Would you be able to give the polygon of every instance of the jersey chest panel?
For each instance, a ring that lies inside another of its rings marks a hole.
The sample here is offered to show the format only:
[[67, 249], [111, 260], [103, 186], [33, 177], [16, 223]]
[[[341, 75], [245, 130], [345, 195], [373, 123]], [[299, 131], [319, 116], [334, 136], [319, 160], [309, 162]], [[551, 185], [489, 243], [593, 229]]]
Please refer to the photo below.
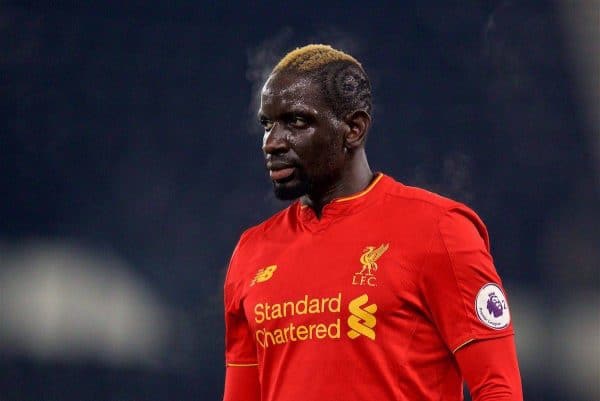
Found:
[[[333, 224], [319, 233], [305, 231], [277, 242], [266, 239], [253, 255], [252, 262], [256, 268], [256, 275], [248, 278], [243, 302], [247, 320], [254, 334], [259, 357], [264, 361], [270, 356], [296, 349], [306, 352], [314, 359], [338, 357], [340, 352], [395, 365], [400, 364], [418, 326], [427, 320], [421, 310], [421, 302], [417, 284], [422, 261], [426, 253], [423, 247], [415, 246], [415, 232], [381, 222], [365, 225], [364, 219], [348, 218], [339, 224]], [[271, 267], [266, 275], [260, 270]], [[361, 230], [356, 227], [370, 227]]]

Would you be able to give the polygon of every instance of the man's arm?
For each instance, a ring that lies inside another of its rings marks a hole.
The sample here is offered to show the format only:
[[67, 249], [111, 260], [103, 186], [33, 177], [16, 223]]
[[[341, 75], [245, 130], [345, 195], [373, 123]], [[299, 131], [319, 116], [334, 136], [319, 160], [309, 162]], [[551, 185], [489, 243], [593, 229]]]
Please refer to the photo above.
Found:
[[258, 370], [257, 366], [228, 366], [226, 372], [225, 385], [223, 401], [260, 401], [260, 390], [258, 376]]
[[260, 392], [256, 345], [253, 339], [253, 335], [245, 314], [242, 300], [243, 286], [248, 280], [244, 279], [244, 275], [239, 273], [239, 259], [244, 260], [244, 255], [240, 249], [249, 231], [246, 231], [241, 237], [232, 255], [225, 280], [224, 291], [225, 326], [225, 352], [226, 372], [223, 401], [260, 401]]
[[501, 337], [474, 341], [463, 346], [455, 352], [455, 357], [464, 378], [469, 388], [473, 401], [523, 401], [521, 381], [513, 335]]
[[433, 236], [429, 258], [432, 268], [424, 270], [422, 288], [432, 319], [449, 349], [453, 352], [463, 377], [469, 386], [474, 401], [522, 401], [522, 393], [509, 306], [502, 283], [494, 266], [489, 246], [489, 238], [484, 224], [472, 210], [460, 205], [448, 210], [439, 220], [437, 236]]

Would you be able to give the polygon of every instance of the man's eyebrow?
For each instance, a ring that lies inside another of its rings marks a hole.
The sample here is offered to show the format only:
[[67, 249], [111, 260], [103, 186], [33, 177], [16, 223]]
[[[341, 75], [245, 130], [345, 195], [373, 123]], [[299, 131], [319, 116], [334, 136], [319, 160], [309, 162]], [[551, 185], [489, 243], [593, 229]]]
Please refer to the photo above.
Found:
[[312, 119], [313, 117], [312, 113], [304, 111], [305, 110], [301, 110], [297, 111], [290, 111], [282, 114], [281, 118], [288, 120], [292, 119], [296, 117], [302, 117], [308, 119]]

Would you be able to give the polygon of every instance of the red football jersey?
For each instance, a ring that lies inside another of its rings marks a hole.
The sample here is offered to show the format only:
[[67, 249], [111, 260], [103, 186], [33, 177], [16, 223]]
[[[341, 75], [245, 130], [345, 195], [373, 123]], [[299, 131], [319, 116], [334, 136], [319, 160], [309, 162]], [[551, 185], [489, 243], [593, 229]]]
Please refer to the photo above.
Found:
[[232, 257], [225, 284], [226, 362], [228, 366], [258, 365], [262, 401], [462, 400], [462, 379], [452, 352], [473, 340], [511, 335], [513, 331], [506, 297], [492, 260], [485, 226], [475, 213], [462, 204], [418, 188], [403, 185], [381, 173], [366, 190], [354, 196], [335, 200], [324, 207], [321, 219], [317, 219], [312, 209], [297, 202], [242, 235]]

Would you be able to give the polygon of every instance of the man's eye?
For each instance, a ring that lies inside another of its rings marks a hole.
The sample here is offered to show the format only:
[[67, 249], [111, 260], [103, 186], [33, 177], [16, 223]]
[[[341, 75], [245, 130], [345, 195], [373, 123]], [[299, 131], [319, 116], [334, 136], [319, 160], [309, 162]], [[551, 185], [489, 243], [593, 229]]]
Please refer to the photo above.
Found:
[[266, 131], [270, 131], [273, 126], [273, 122], [267, 119], [262, 119], [261, 118], [260, 123]]
[[308, 124], [307, 120], [305, 118], [298, 116], [293, 116], [291, 120], [291, 125], [297, 128], [303, 128], [307, 126]]

